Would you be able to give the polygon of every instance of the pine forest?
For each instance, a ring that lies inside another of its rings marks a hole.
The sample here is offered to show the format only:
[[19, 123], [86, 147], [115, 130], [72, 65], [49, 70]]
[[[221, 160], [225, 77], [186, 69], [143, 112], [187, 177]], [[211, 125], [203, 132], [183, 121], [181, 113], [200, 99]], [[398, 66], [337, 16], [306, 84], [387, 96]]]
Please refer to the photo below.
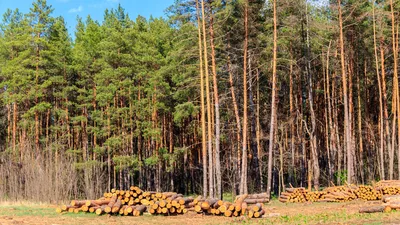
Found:
[[269, 197], [277, 196], [288, 187], [311, 187], [316, 190], [333, 185], [356, 184], [370, 184], [376, 181], [400, 179], [400, 126], [399, 51], [400, 0], [175, 0], [162, 17], [131, 17], [122, 5], [105, 10], [103, 21], [78, 17], [75, 30], [68, 30], [64, 17], [54, 17], [54, 7], [45, 0], [34, 0], [28, 12], [8, 8], [0, 23], [0, 200], [58, 201], [83, 198], [93, 199], [114, 188], [125, 190], [134, 185], [144, 190], [171, 191], [188, 195], [195, 194], [222, 199], [223, 193], [241, 194], [266, 192]]

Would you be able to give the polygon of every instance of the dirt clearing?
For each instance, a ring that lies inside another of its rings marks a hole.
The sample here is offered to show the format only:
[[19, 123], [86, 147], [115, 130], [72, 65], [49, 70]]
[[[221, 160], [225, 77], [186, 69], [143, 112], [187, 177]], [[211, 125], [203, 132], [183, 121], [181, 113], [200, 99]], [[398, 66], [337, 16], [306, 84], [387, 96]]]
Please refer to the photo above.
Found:
[[154, 216], [146, 214], [139, 217], [109, 216], [110, 215], [98, 216], [94, 214], [82, 213], [75, 214], [69, 213], [57, 214], [55, 211], [55, 205], [45, 205], [21, 203], [6, 203], [0, 204], [0, 225], [16, 224], [43, 225], [73, 225], [77, 224], [116, 225], [141, 224], [146, 225], [162, 224], [171, 225], [214, 224], [400, 224], [400, 211], [394, 211], [390, 213], [360, 214], [358, 212], [359, 207], [369, 205], [380, 204], [380, 201], [374, 202], [355, 201], [344, 203], [301, 203], [295, 204], [293, 203], [285, 204], [275, 200], [266, 205], [268, 206], [267, 218], [258, 219], [236, 218], [229, 218], [221, 216], [204, 216], [199, 214], [191, 213], [175, 216]]

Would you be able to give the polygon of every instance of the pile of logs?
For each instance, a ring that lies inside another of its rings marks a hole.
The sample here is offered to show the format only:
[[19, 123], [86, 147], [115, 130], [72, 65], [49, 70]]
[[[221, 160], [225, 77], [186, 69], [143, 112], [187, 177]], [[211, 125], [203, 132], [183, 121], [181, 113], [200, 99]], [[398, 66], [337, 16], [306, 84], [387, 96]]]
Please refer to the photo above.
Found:
[[[268, 193], [261, 193], [257, 194], [249, 194], [245, 196], [243, 201], [249, 204], [265, 203], [269, 202], [269, 198], [267, 194]], [[235, 198], [235, 202], [239, 199], [243, 197], [244, 196], [240, 195]]]
[[328, 193], [325, 191], [310, 191], [312, 192], [307, 192], [305, 196], [307, 201], [312, 202], [316, 202], [323, 201], [325, 197], [325, 195]]
[[374, 185], [374, 189], [378, 191], [384, 195], [395, 195], [400, 194], [400, 180], [383, 180], [378, 182]]
[[382, 201], [383, 202], [381, 205], [377, 205], [371, 206], [361, 207], [359, 210], [360, 213], [368, 213], [385, 212], [389, 212], [392, 210], [400, 210], [400, 195], [385, 195], [387, 196], [383, 196]]
[[285, 192], [282, 192], [279, 198], [279, 201], [282, 202], [287, 203], [285, 202], [297, 203], [306, 202], [306, 195], [308, 191], [304, 188], [287, 188]]
[[324, 195], [324, 200], [322, 201], [329, 202], [344, 202], [351, 201], [357, 198], [357, 197], [354, 191], [356, 190], [356, 187], [354, 186], [336, 186], [332, 187], [329, 187], [323, 190], [328, 194]]
[[357, 198], [369, 201], [378, 200], [382, 199], [382, 193], [371, 186], [367, 185], [361, 185], [354, 191], [357, 196]]
[[151, 194], [150, 196], [150, 200], [143, 200], [142, 203], [149, 206], [149, 208], [148, 212], [151, 214], [161, 214], [165, 215], [178, 214], [183, 214], [187, 212], [189, 208], [192, 208], [194, 204], [192, 202], [195, 200], [191, 197], [188, 197], [184, 198], [182, 194], [178, 194], [173, 192], [166, 192], [164, 193], [159, 193]]
[[173, 192], [155, 192], [143, 191], [137, 187], [133, 186], [128, 190], [120, 190], [112, 189], [111, 192], [106, 192], [102, 198], [95, 200], [72, 200], [70, 205], [64, 205], [55, 210], [60, 213], [65, 212], [75, 212], [73, 213], [85, 212], [94, 213], [98, 215], [109, 214], [114, 215], [135, 216], [139, 216], [146, 212], [153, 215], [163, 215], [167, 216], [171, 215], [182, 214], [192, 211], [207, 215], [219, 215], [229, 217], [247, 216], [250, 218], [257, 218], [262, 217], [265, 213], [264, 203], [269, 201], [266, 193], [247, 195], [242, 195], [237, 197], [234, 203], [211, 198], [204, 198], [200, 196], [196, 198], [190, 197], [185, 197], [181, 194]]

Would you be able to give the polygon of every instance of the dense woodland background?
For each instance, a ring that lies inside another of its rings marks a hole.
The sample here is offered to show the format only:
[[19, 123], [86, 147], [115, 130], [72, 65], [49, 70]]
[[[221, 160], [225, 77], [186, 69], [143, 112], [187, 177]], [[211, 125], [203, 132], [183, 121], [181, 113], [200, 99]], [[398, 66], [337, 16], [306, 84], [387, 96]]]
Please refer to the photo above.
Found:
[[175, 191], [186, 194], [195, 193], [219, 197], [221, 193], [270, 192], [277, 195], [286, 186], [312, 186], [316, 188], [347, 183], [368, 183], [382, 179], [397, 179], [400, 175], [400, 103], [398, 77], [399, 29], [400, 0], [333, 0], [326, 2], [307, 0], [178, 0], [166, 11], [166, 18], [130, 18], [122, 7], [106, 10], [102, 22], [79, 17], [74, 36], [69, 35], [63, 17], [52, 17], [53, 8], [43, 0], [36, 0], [28, 13], [15, 9], [6, 11], [0, 26], [0, 199], [48, 201], [82, 197], [94, 198], [113, 187], [123, 189], [135, 184], [146, 190]]

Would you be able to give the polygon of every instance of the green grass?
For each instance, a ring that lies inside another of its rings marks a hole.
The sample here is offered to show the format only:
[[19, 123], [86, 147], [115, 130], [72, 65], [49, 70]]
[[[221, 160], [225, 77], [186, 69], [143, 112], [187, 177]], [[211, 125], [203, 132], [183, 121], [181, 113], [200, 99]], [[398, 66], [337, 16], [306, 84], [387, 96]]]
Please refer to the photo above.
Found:
[[[61, 215], [56, 212], [55, 208], [51, 208], [43, 206], [27, 205], [0, 205], [0, 216], [12, 216], [16, 217], [27, 216], [50, 217], [56, 217]], [[72, 217], [94, 217], [98, 216], [96, 214], [86, 213], [81, 212], [77, 214], [73, 213], [64, 213], [63, 216]]]
[[[280, 216], [257, 219], [248, 219], [232, 218], [232, 224], [241, 224], [245, 225], [250, 224], [296, 224], [335, 224], [339, 223], [344, 224], [365, 224], [374, 225], [386, 223], [395, 223], [396, 221], [400, 221], [400, 211], [393, 211], [389, 213], [374, 213], [370, 214], [348, 213], [345, 208], [333, 212], [328, 208], [338, 208], [343, 207], [343, 204], [337, 203], [319, 203], [305, 206], [298, 204], [284, 204], [274, 201], [266, 207], [271, 208], [278, 208], [286, 210], [293, 210], [289, 215], [285, 215], [281, 212]], [[97, 215], [89, 213], [64, 213], [61, 215], [55, 212], [55, 208], [51, 208], [45, 205], [0, 205], [0, 216], [19, 217], [29, 216], [32, 217], [43, 217], [56, 218], [60, 217], [75, 218], [99, 218]], [[165, 217], [159, 216], [143, 215], [140, 220], [149, 222], [153, 220], [155, 224], [163, 220], [169, 220]], [[231, 194], [223, 197], [226, 199], [232, 198]], [[213, 220], [218, 220], [218, 218], [214, 216]], [[203, 221], [207, 223], [206, 216]], [[120, 216], [115, 216], [118, 220]], [[309, 214], [302, 214], [302, 212], [307, 213]], [[315, 212], [311, 211], [315, 208]], [[267, 215], [270, 213], [268, 210]]]

